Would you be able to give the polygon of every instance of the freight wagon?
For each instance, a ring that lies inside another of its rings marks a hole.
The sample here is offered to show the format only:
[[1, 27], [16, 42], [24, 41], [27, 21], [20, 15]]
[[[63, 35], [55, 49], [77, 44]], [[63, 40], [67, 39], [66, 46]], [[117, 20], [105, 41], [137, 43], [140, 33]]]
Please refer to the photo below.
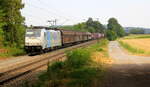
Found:
[[72, 44], [80, 42], [86, 41], [91, 39], [91, 34], [90, 33], [80, 32], [70, 30], [66, 30], [60, 29], [60, 30], [62, 34], [62, 43], [63, 45]]

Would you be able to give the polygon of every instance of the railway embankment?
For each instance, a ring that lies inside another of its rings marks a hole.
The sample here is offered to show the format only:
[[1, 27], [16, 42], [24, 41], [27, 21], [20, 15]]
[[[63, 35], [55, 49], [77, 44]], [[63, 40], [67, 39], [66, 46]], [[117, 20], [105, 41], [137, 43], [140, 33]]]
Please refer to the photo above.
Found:
[[48, 65], [48, 67], [47, 71], [43, 73], [39, 76], [39, 80], [38, 83], [35, 84], [36, 87], [96, 87], [100, 86], [101, 83], [105, 75], [106, 69], [106, 67], [105, 66], [110, 64], [112, 62], [109, 57], [108, 54], [108, 49], [107, 44], [108, 46], [108, 41], [104, 39], [104, 40], [99, 41], [95, 44], [87, 47], [86, 48], [82, 48], [76, 49], [72, 51], [67, 52], [66, 60], [53, 63], [53, 64]]
[[0, 62], [0, 87], [24, 87], [24, 83], [25, 84], [29, 83], [30, 86], [29, 87], [36, 81], [37, 75], [38, 74], [46, 70], [47, 70], [47, 62], [52, 63], [56, 61], [61, 61], [65, 59], [66, 57], [66, 53], [65, 55], [66, 50], [68, 52], [74, 49], [81, 48], [83, 48], [91, 45], [97, 42], [97, 40], [93, 40], [95, 41], [91, 41], [80, 44], [66, 48], [53, 51], [53, 52], [48, 53], [35, 56], [22, 56], [20, 59], [19, 57], [17, 58], [10, 59], [6, 61]]

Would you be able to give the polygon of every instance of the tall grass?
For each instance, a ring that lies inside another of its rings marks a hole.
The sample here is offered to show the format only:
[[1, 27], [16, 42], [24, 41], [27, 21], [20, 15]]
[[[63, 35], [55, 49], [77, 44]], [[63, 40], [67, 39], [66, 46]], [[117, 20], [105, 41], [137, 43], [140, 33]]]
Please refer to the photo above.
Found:
[[[8, 47], [4, 45], [4, 43], [7, 43], [6, 41], [3, 40], [3, 34], [2, 31], [0, 31], [0, 58], [2, 57], [2, 58], [8, 58], [8, 57], [12, 57], [12, 56], [19, 56], [19, 55], [23, 55], [27, 53], [24, 51], [24, 45], [23, 44], [21, 44], [22, 45], [21, 47], [18, 47], [17, 45], [13, 47]], [[0, 29], [1, 30], [1, 29]]]
[[146, 52], [144, 50], [136, 48], [132, 46], [131, 46], [128, 44], [122, 41], [119, 41], [120, 45], [124, 48], [130, 52], [134, 54], [144, 54]]
[[89, 47], [88, 46], [88, 50], [92, 52], [97, 52], [95, 51], [100, 52], [103, 54], [104, 54], [105, 57], [108, 57], [109, 56], [107, 51], [108, 47], [108, 45], [109, 41], [106, 39], [101, 39], [103, 40], [99, 41], [95, 44]]
[[[103, 52], [104, 49], [100, 47], [108, 45], [107, 44], [107, 40], [102, 40], [102, 41], [97, 43], [97, 44], [87, 47], [88, 48], [77, 49], [70, 52], [67, 52], [67, 60], [53, 63], [52, 65], [48, 65], [48, 67], [47, 72], [43, 73], [39, 78], [40, 78], [40, 80], [36, 86], [37, 87], [99, 87], [98, 85], [100, 81], [103, 77], [104, 75], [104, 71], [102, 67], [97, 67], [93, 66], [94, 61], [93, 63], [91, 56], [92, 53], [97, 51], [102, 52]], [[97, 83], [95, 82], [98, 81]]]
[[8, 57], [17, 56], [26, 54], [27, 53], [23, 50], [25, 49], [16, 48], [4, 47], [1, 49], [7, 50], [5, 52], [1, 52], [0, 55], [0, 57], [5, 57], [3, 58]]

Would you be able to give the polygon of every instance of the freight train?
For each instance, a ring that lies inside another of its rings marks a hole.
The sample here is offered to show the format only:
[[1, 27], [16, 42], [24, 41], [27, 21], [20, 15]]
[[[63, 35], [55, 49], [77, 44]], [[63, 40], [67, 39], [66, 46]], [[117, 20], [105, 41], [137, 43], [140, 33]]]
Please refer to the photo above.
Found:
[[51, 29], [41, 28], [35, 29], [37, 28], [33, 29], [35, 28], [31, 29], [27, 29], [26, 31], [25, 40], [25, 49], [27, 53], [40, 52], [46, 52], [55, 48], [63, 47], [63, 46], [79, 43], [91, 40], [100, 38], [104, 37], [104, 34], [98, 33], [81, 32], [71, 30], [57, 29]]

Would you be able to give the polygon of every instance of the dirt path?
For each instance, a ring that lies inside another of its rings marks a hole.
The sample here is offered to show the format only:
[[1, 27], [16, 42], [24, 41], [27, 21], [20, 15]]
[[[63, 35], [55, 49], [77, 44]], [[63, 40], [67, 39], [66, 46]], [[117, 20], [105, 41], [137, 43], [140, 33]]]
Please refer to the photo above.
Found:
[[117, 41], [112, 41], [111, 43], [110, 41], [109, 48], [109, 55], [113, 58], [114, 62], [112, 66], [107, 74], [103, 87], [150, 87], [150, 57], [146, 57], [134, 56], [126, 54], [119, 45]]

